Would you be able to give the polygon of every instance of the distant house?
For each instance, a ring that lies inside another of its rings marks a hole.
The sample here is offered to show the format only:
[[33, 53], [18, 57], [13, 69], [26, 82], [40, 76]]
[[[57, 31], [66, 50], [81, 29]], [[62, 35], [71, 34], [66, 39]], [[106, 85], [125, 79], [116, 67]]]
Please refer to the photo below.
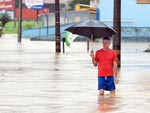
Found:
[[[44, 0], [44, 3], [49, 3], [47, 4], [55, 3], [55, 0]], [[61, 4], [62, 3], [63, 3], [67, 1], [71, 1], [69, 0], [59, 0]], [[23, 0], [23, 4], [25, 1], [26, 0]]]
[[[24, 5], [23, 7], [23, 19], [26, 20], [36, 20], [37, 19], [37, 15], [39, 14], [50, 13], [54, 13], [55, 9], [55, 0], [44, 0], [44, 10], [42, 11], [43, 10], [36, 11], [38, 10], [26, 9]], [[60, 0], [60, 10], [62, 10], [65, 5], [66, 2], [67, 3], [71, 0]], [[18, 6], [16, 6], [16, 18], [18, 18]], [[25, 0], [23, 0], [23, 5], [25, 2]], [[63, 3], [64, 5], [62, 5]]]
[[[44, 6], [45, 8], [49, 8], [50, 13], [51, 12], [54, 12], [55, 10], [55, 0], [44, 0]], [[65, 4], [67, 2], [71, 0], [59, 0], [60, 4], [61, 6], [61, 4]], [[23, 3], [25, 3], [25, 0], [23, 0]]]
[[[24, 4], [25, 2], [25, 0], [23, 0], [23, 19], [28, 20], [35, 20], [37, 19], [37, 15], [40, 14], [49, 13], [53, 13], [55, 10], [55, 0], [44, 0], [44, 10], [42, 11], [43, 10], [37, 11], [38, 10], [27, 9]], [[18, 3], [14, 3], [16, 1], [14, 0], [0, 0], [0, 14], [6, 13], [7, 12], [11, 17], [11, 19], [18, 18]], [[72, 0], [60, 0], [60, 8], [61, 6], [60, 10], [62, 10], [66, 3], [70, 3], [68, 2]], [[15, 4], [15, 6], [13, 5]]]
[[8, 14], [11, 18], [12, 20], [14, 16], [13, 17], [14, 13], [14, 0], [0, 0], [0, 14], [3, 14], [7, 12]]
[[[137, 1], [135, 0], [121, 0], [122, 4], [121, 5], [122, 9], [121, 7], [121, 15], [122, 27], [150, 27], [150, 12], [149, 14], [150, 8], [150, 4], [137, 4]], [[113, 6], [114, 0], [101, 0], [99, 5], [100, 11], [100, 19], [104, 21], [110, 25], [112, 25], [113, 21]]]
[[[150, 41], [150, 12], [149, 14], [150, 8], [150, 4], [137, 4], [137, 1], [135, 0], [121, 0], [121, 31], [121, 35], [124, 40], [131, 41]], [[114, 0], [101, 0], [99, 5], [100, 11], [100, 20], [104, 21], [107, 24], [111, 26], [113, 26], [113, 16]]]

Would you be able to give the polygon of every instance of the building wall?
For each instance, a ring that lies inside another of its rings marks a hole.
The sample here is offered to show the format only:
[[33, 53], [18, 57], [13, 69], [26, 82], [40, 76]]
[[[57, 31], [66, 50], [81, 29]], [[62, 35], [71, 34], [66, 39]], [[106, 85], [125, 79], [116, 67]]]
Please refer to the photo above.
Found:
[[[47, 8], [44, 9], [44, 13], [42, 10], [37, 10], [39, 11], [30, 9], [23, 8], [22, 11], [22, 19], [25, 20], [37, 20], [38, 16], [37, 18], [37, 14], [41, 14], [50, 13], [49, 9]], [[17, 7], [16, 9], [16, 16], [17, 20], [19, 16], [18, 13], [19, 15], [19, 11]]]
[[[44, 0], [44, 3], [55, 3], [55, 0]], [[59, 3], [63, 3], [68, 0], [58, 0], [61, 2]], [[26, 0], [23, 0], [23, 4], [25, 1]]]
[[[122, 2], [121, 7], [122, 5], [121, 14], [122, 26], [137, 27], [150, 27], [150, 4], [136, 4], [136, 0], [121, 0]], [[100, 11], [100, 19], [106, 22], [107, 24], [107, 22], [111, 25], [112, 25], [113, 17], [113, 4], [114, 0], [101, 0], [99, 5]]]

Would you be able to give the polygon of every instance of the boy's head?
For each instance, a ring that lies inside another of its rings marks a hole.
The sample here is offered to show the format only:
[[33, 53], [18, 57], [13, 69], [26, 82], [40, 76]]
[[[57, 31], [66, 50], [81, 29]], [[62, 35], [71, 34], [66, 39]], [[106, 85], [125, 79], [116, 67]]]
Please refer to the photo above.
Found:
[[104, 49], [108, 49], [110, 44], [110, 38], [108, 37], [104, 37], [102, 43], [103, 43], [103, 47]]
[[106, 40], [110, 41], [110, 38], [109, 37], [105, 37], [104, 36], [103, 41]]

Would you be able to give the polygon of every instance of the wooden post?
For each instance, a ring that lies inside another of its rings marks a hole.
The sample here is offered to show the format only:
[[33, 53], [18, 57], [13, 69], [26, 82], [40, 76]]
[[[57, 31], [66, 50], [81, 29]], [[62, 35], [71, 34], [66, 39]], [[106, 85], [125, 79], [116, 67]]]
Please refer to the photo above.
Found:
[[60, 53], [61, 51], [61, 45], [60, 32], [60, 14], [59, 10], [60, 12], [59, 7], [59, 0], [55, 0], [55, 30], [56, 44], [56, 53]]
[[19, 0], [19, 13], [18, 26], [18, 42], [21, 43], [22, 35], [22, 0]]
[[64, 36], [62, 40], [63, 46], [63, 53], [65, 53], [65, 43], [64, 45], [65, 41], [65, 37]]
[[113, 37], [113, 48], [116, 52], [118, 57], [118, 67], [121, 67], [121, 0], [114, 0], [114, 18], [113, 23], [114, 21], [113, 25], [115, 30], [116, 30], [117, 34], [116, 33]]

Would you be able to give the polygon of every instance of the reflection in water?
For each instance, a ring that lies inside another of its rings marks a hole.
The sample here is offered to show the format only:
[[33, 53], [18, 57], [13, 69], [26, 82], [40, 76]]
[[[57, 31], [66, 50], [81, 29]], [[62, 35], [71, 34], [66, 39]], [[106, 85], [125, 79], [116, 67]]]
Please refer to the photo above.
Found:
[[100, 96], [99, 99], [98, 108], [98, 112], [108, 112], [117, 110], [116, 103], [117, 103], [116, 99], [117, 101], [116, 96], [106, 95], [104, 96]]
[[60, 54], [56, 53], [54, 57], [54, 64], [53, 69], [54, 67], [54, 71], [60, 71], [59, 64], [60, 66]]

